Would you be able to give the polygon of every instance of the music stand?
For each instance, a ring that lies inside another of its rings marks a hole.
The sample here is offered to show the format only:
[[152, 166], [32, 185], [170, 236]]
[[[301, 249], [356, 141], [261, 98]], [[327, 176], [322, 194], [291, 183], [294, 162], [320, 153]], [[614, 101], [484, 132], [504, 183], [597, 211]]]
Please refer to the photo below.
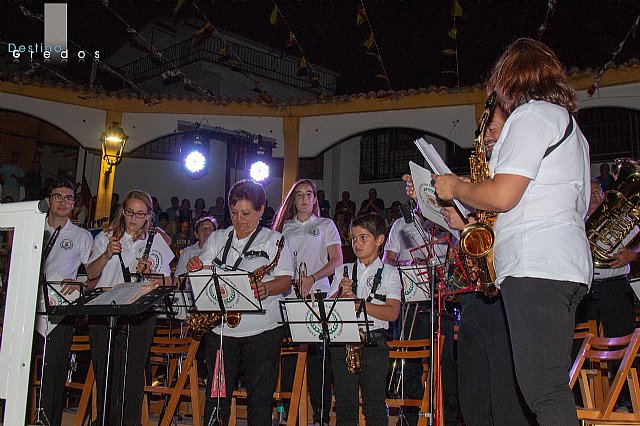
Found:
[[[156, 286], [129, 303], [118, 303], [115, 296], [121, 295], [116, 293], [109, 295], [109, 291], [128, 290], [124, 286], [140, 287], [145, 286], [150, 286], [149, 282], [120, 283], [111, 289], [105, 288], [98, 288], [83, 294], [75, 300], [63, 305], [48, 307], [48, 314], [57, 315], [84, 316], [107, 316], [109, 325], [108, 346], [105, 374], [105, 383], [101, 425], [107, 425], [110, 390], [110, 369], [112, 360], [113, 338], [118, 318], [122, 316], [130, 316], [139, 315], [150, 309], [160, 301], [173, 292], [175, 286]], [[44, 303], [48, 304], [47, 296]]]
[[[320, 290], [316, 290], [315, 300], [307, 299], [286, 299], [280, 301], [281, 324], [289, 326], [291, 340], [295, 343], [313, 343], [322, 342], [322, 374], [320, 418], [320, 424], [324, 423], [324, 409], [325, 369], [327, 348], [328, 344], [343, 343], [362, 344], [358, 325], [365, 325], [365, 335], [364, 346], [371, 346], [376, 345], [371, 342], [369, 326], [371, 322], [368, 318], [364, 299], [325, 299]], [[360, 302], [364, 320], [360, 321], [356, 317], [355, 302]]]
[[[218, 359], [215, 379], [217, 384], [217, 401], [215, 413], [215, 422], [221, 425], [220, 412], [220, 407], [223, 359], [223, 344], [224, 328], [228, 313], [232, 311], [247, 314], [264, 314], [266, 310], [262, 309], [262, 301], [254, 296], [254, 291], [251, 285], [248, 272], [239, 270], [231, 271], [212, 267], [186, 273], [184, 277], [189, 279], [193, 293], [193, 302], [194, 310], [198, 312], [210, 312], [219, 313], [223, 319], [220, 325]], [[214, 424], [213, 413], [207, 424]]]

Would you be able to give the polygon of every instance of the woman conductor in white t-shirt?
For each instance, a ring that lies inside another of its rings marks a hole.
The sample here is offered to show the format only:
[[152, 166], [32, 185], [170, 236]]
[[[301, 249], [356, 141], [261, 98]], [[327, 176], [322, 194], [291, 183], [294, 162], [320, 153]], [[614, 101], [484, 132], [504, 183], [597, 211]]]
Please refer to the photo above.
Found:
[[[285, 237], [299, 269], [306, 270], [306, 274], [299, 274], [297, 286], [300, 297], [306, 297], [313, 291], [319, 290], [326, 294], [330, 287], [328, 278], [343, 261], [340, 235], [333, 221], [320, 216], [316, 186], [311, 180], [303, 179], [295, 183], [288, 192], [274, 220], [273, 229], [282, 233]], [[310, 398], [314, 414], [314, 422], [320, 422], [321, 399], [322, 395], [322, 356], [315, 347], [310, 353], [308, 359]], [[283, 365], [283, 386], [290, 388], [292, 384], [294, 363]], [[325, 401], [331, 401], [330, 370], [327, 365], [325, 369]], [[326, 402], [323, 419], [328, 419], [330, 404]]]

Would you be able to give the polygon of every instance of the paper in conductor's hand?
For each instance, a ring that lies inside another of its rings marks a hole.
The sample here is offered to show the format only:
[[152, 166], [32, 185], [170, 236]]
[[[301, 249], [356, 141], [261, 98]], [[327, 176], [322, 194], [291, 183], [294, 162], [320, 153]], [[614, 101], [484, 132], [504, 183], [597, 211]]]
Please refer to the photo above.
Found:
[[[413, 141], [427, 162], [433, 173], [440, 175], [448, 174], [452, 173], [448, 166], [444, 162], [434, 147], [425, 141], [423, 137]], [[453, 199], [452, 201], [462, 216], [466, 218], [470, 215], [470, 211], [463, 206], [457, 199]]]

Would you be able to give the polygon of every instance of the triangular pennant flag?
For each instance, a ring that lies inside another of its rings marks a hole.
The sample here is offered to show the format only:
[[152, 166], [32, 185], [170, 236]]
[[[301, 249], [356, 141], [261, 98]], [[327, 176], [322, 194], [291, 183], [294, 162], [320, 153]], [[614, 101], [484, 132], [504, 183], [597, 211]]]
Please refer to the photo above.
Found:
[[595, 84], [592, 84], [588, 90], [587, 91], [588, 96], [591, 97], [593, 96], [597, 88]]
[[287, 47], [289, 47], [293, 46], [296, 42], [296, 38], [293, 32], [291, 31], [289, 31], [289, 38], [287, 42]]
[[454, 27], [448, 32], [448, 36], [453, 40], [456, 40], [457, 36], [457, 29], [458, 28]]
[[362, 43], [362, 44], [367, 50], [371, 50], [373, 48], [374, 44], [374, 38], [373, 33], [370, 33], [368, 37]]
[[356, 22], [357, 27], [360, 27], [365, 21], [366, 23], [366, 14], [364, 6], [362, 3], [359, 4], [357, 13]]
[[209, 34], [214, 28], [213, 24], [211, 22], [207, 20], [203, 25], [201, 28], [194, 32], [193, 37], [196, 38], [202, 38]]
[[462, 8], [458, 1], [459, 0], [453, 0], [452, 6], [452, 10], [451, 12], [453, 17], [458, 17], [462, 16]]
[[43, 15], [41, 14], [35, 14], [31, 12], [23, 6], [21, 5], [19, 6], [24, 16], [31, 18], [40, 19], [40, 20], [43, 19]]
[[304, 57], [303, 55], [298, 64], [297, 76], [303, 76], [307, 74], [308, 68], [307, 62], [305, 56]]
[[218, 49], [217, 48], [217, 52], [220, 56], [221, 55], [218, 59], [219, 62], [228, 62], [232, 57], [232, 50], [233, 52], [232, 46], [228, 43], [224, 43], [226, 44]]
[[376, 77], [375, 78], [381, 79], [387, 81], [388, 81], [388, 77], [386, 75], [382, 74], [378, 74], [374, 76]]
[[177, 0], [176, 4], [173, 10], [173, 13], [174, 19], [176, 15], [185, 2], [185, 0]]
[[316, 72], [312, 72], [309, 76], [309, 80], [312, 88], [316, 88], [320, 86], [320, 83], [318, 74]]
[[274, 5], [274, 7], [271, 13], [270, 18], [270, 24], [275, 26], [277, 22], [278, 18], [279, 10], [277, 5]]
[[456, 54], [456, 50], [452, 49], [445, 49], [442, 51], [445, 56], [455, 56]]

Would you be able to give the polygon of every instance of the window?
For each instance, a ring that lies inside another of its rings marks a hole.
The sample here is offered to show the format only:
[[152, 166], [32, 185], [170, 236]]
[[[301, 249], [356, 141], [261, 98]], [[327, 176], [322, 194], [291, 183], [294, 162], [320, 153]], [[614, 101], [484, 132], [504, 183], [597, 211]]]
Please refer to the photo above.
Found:
[[640, 111], [633, 109], [617, 107], [596, 107], [579, 110], [577, 117], [577, 121], [582, 131], [589, 143], [591, 161], [596, 163], [601, 162], [608, 162], [620, 157], [638, 157], [640, 153]]

